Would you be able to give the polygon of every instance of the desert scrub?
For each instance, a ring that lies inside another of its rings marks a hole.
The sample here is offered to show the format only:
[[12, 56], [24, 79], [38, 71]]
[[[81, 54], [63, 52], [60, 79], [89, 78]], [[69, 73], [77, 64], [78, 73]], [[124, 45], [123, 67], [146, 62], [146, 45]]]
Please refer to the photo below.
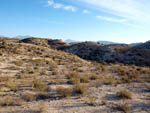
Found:
[[80, 82], [83, 83], [88, 83], [89, 81], [89, 77], [91, 77], [87, 74], [83, 75], [80, 77]]
[[10, 90], [16, 92], [18, 90], [18, 86], [15, 82], [15, 81], [10, 79], [10, 80], [6, 82], [6, 87], [10, 88]]
[[56, 85], [60, 85], [65, 84], [65, 81], [61, 79], [57, 78], [56, 77], [55, 83]]
[[126, 113], [128, 113], [130, 110], [130, 105], [127, 103], [122, 103], [124, 104], [119, 104], [117, 107], [117, 109]]
[[90, 77], [91, 80], [96, 80], [100, 78], [100, 76], [96, 74], [92, 74]]
[[68, 81], [69, 85], [70, 84], [76, 85], [74, 84], [80, 84], [80, 78], [74, 77], [75, 78], [70, 78]]
[[35, 93], [31, 92], [24, 92], [21, 97], [22, 97], [22, 99], [28, 102], [36, 100], [36, 98]]
[[87, 104], [91, 106], [95, 106], [96, 104], [96, 99], [98, 99], [94, 96], [88, 96], [86, 101], [84, 102]]
[[42, 101], [41, 103], [40, 101], [38, 108], [39, 108], [38, 112], [39, 110], [39, 113], [46, 113], [47, 109], [47, 107], [46, 102]]
[[87, 94], [87, 86], [83, 84], [79, 84], [74, 87], [74, 92], [78, 94], [85, 95]]
[[39, 91], [43, 92], [47, 90], [48, 86], [47, 84], [37, 79], [35, 79], [34, 81], [33, 79], [32, 86], [32, 87], [36, 89], [38, 91]]
[[34, 70], [32, 66], [27, 66], [25, 70], [24, 69], [24, 73], [31, 74], [35, 73], [34, 72]]
[[19, 70], [20, 68], [16, 66], [10, 66], [6, 68], [9, 70]]
[[69, 98], [72, 94], [72, 89], [70, 88], [61, 87], [57, 87], [57, 91], [58, 95], [62, 98]]
[[122, 78], [125, 83], [131, 83], [133, 81], [132, 78], [126, 75]]
[[104, 84], [109, 85], [116, 84], [117, 82], [117, 80], [112, 76], [110, 77], [108, 77], [104, 78]]
[[132, 93], [126, 90], [124, 90], [117, 92], [116, 95], [121, 98], [124, 99], [132, 99]]
[[77, 78], [79, 77], [79, 73], [75, 72], [68, 72], [70, 73], [66, 74], [67, 79], [76, 78]]
[[8, 76], [1, 76], [0, 78], [0, 82], [5, 82], [10, 80], [11, 78]]
[[14, 64], [17, 66], [22, 66], [23, 65], [23, 61], [14, 61]]
[[23, 102], [22, 100], [18, 98], [14, 98], [11, 96], [7, 96], [0, 99], [0, 105], [3, 106], [20, 106], [24, 103]]

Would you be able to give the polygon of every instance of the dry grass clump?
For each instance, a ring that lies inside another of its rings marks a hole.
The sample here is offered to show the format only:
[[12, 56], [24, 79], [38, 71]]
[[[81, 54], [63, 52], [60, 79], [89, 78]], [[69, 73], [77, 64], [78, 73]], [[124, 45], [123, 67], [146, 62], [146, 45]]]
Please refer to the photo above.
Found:
[[34, 70], [32, 66], [27, 66], [25, 70], [23, 70], [23, 73], [32, 74], [34, 73]]
[[38, 111], [41, 113], [46, 113], [47, 107], [46, 102], [42, 102], [44, 101], [40, 102], [38, 108], [40, 109]]
[[23, 65], [23, 61], [14, 61], [14, 64], [17, 66], [22, 66]]
[[73, 74], [74, 75], [72, 75], [68, 77], [69, 79], [68, 83], [76, 85], [74, 84], [87, 83], [89, 82], [89, 77], [91, 77], [87, 74], [79, 76], [77, 76]]
[[107, 98], [105, 97], [103, 97], [101, 103], [103, 104], [101, 105], [106, 105], [107, 103]]
[[87, 93], [87, 86], [83, 84], [79, 84], [75, 86], [74, 89], [75, 93], [83, 95], [86, 95]]
[[22, 99], [28, 102], [30, 102], [38, 100], [42, 100], [51, 98], [51, 95], [45, 92], [33, 93], [35, 92], [26, 92], [22, 95]]
[[69, 98], [72, 94], [72, 89], [70, 88], [66, 88], [59, 86], [61, 87], [57, 87], [57, 92], [61, 98]]
[[85, 103], [91, 106], [95, 106], [96, 104], [96, 99], [98, 99], [94, 96], [88, 96], [86, 102]]
[[37, 101], [38, 100], [43, 100], [48, 99], [52, 97], [48, 92], [40, 92], [35, 95]]
[[91, 77], [87, 74], [83, 75], [80, 77], [80, 82], [83, 83], [88, 83], [89, 81], [89, 77]]
[[119, 66], [113, 66], [113, 70], [112, 71], [117, 73], [119, 73], [117, 74], [122, 76], [122, 80], [126, 83], [134, 82], [135, 81], [139, 81], [140, 79], [139, 80], [141, 72], [138, 70], [140, 69], [135, 66], [123, 66], [117, 67]]
[[18, 86], [14, 80], [10, 79], [10, 80], [6, 82], [6, 87], [10, 88], [10, 90], [16, 92], [18, 90]]
[[102, 64], [101, 69], [104, 73], [107, 73], [107, 69], [105, 65], [103, 65]]
[[74, 84], [72, 85], [79, 84], [80, 84], [80, 78], [74, 77], [76, 78], [70, 78], [68, 81], [69, 84]]
[[41, 91], [42, 92], [46, 91], [48, 87], [47, 84], [37, 79], [35, 79], [34, 81], [33, 79], [32, 86], [32, 87], [36, 89], [37, 91]]
[[96, 74], [92, 74], [90, 77], [91, 80], [96, 80], [100, 78], [100, 76]]
[[22, 73], [20, 73], [16, 75], [17, 80], [18, 79], [22, 79], [31, 78], [33, 77], [28, 74]]
[[113, 76], [109, 76], [109, 77], [104, 78], [104, 84], [109, 85], [116, 84], [117, 82], [117, 81]]
[[74, 78], [78, 78], [79, 77], [79, 73], [75, 72], [70, 72], [65, 76], [69, 79]]
[[26, 93], [22, 94], [22, 99], [28, 102], [36, 100], [36, 98], [35, 93], [31, 92], [24, 92]]
[[0, 99], [0, 106], [20, 106], [24, 103], [23, 102], [22, 100], [17, 98], [13, 98], [12, 96], [7, 96]]
[[127, 103], [122, 103], [124, 104], [119, 104], [117, 107], [117, 109], [126, 113], [128, 113], [130, 110], [130, 105]]
[[7, 76], [1, 76], [0, 78], [0, 82], [5, 82], [10, 80], [11, 78]]
[[20, 68], [16, 66], [10, 66], [6, 68], [9, 70], [19, 70]]
[[118, 92], [117, 91], [116, 95], [123, 99], [132, 99], [132, 93], [126, 90], [123, 90]]
[[65, 81], [61, 79], [57, 78], [56, 77], [55, 84], [57, 85], [61, 85], [65, 83]]
[[134, 80], [132, 78], [126, 75], [123, 77], [123, 81], [126, 83], [130, 83]]

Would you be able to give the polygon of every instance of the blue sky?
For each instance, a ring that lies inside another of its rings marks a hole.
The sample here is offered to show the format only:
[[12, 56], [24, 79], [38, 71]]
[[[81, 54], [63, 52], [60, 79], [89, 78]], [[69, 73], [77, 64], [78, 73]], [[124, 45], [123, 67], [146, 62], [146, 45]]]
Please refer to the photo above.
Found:
[[119, 42], [126, 43], [138, 42], [142, 42], [146, 41], [150, 39], [150, 0], [0, 0], [0, 35], [8, 36], [13, 37], [19, 35], [28, 35], [40, 37], [63, 39], [63, 40], [68, 39], [83, 41], [94, 41], [103, 40]]

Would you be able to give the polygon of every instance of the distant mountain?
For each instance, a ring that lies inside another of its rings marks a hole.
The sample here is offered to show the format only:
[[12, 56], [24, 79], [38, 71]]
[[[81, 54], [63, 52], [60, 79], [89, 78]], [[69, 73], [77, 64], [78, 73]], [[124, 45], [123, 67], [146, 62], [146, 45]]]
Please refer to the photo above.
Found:
[[132, 43], [129, 45], [133, 47], [136, 46], [143, 44], [142, 42], [140, 43], [141, 42], [137, 43]]
[[63, 42], [70, 43], [79, 43], [79, 41], [68, 39]]
[[110, 45], [111, 44], [122, 44], [120, 43], [108, 41], [97, 41], [98, 44]]
[[19, 36], [15, 36], [14, 38], [18, 38], [22, 39], [31, 37], [33, 36], [27, 35], [22, 36], [24, 35], [17, 35]]
[[0, 37], [4, 37], [6, 36], [0, 35]]
[[[120, 43], [108, 41], [96, 41], [96, 43], [105, 45], [116, 44], [122, 44]], [[70, 43], [79, 43], [81, 41], [70, 40], [72, 39], [68, 39], [63, 42]], [[93, 40], [93, 42], [94, 42], [94, 41]]]

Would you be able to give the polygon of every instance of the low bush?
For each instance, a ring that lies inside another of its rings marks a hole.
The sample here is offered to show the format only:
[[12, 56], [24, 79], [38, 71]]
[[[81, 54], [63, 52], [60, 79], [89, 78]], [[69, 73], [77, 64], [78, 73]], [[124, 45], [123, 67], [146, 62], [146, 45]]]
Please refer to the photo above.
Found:
[[70, 78], [68, 81], [69, 84], [74, 84], [72, 85], [79, 84], [80, 84], [80, 79], [78, 78]]
[[41, 91], [42, 92], [46, 91], [48, 87], [46, 83], [39, 81], [41, 80], [36, 79], [34, 81], [33, 79], [32, 86], [32, 87], [36, 89], [37, 91]]
[[131, 92], [130, 92], [126, 90], [123, 90], [118, 92], [115, 94], [121, 98], [126, 99], [132, 99], [132, 96]]
[[0, 105], [3, 106], [20, 106], [24, 103], [23, 102], [21, 99], [10, 97], [12, 96], [5, 96], [7, 97], [3, 97], [3, 99], [0, 99]]
[[61, 98], [69, 98], [72, 94], [72, 89], [71, 88], [57, 87], [57, 92]]
[[122, 111], [126, 113], [128, 113], [130, 110], [130, 105], [127, 103], [122, 103], [124, 104], [120, 104], [117, 106], [118, 110]]
[[79, 94], [84, 95], [87, 93], [87, 89], [86, 85], [82, 84], [78, 84], [80, 85], [76, 85], [74, 89], [75, 93]]

